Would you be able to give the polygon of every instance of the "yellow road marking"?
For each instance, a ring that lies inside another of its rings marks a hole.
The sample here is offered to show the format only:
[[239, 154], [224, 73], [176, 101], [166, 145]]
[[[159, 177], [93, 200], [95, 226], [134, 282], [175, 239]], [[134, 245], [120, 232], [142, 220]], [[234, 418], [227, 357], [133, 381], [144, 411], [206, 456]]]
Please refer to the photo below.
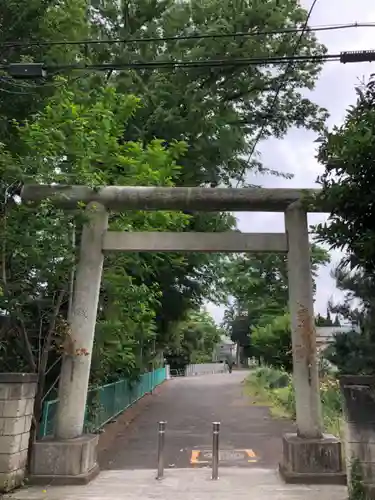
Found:
[[194, 465], [195, 464], [208, 463], [208, 461], [199, 461], [198, 459], [201, 452], [200, 450], [192, 450], [191, 456], [190, 463]]
[[257, 458], [256, 455], [252, 449], [247, 449], [249, 450], [243, 450], [247, 453], [248, 459], [248, 463], [255, 463], [257, 462]]
[[240, 450], [246, 452], [249, 458], [256, 458], [256, 456], [253, 450], [251, 449], [248, 449], [244, 450]]
[[[205, 456], [206, 454], [206, 456], [212, 452], [206, 451], [196, 450], [192, 450], [191, 453], [190, 463], [191, 465], [200, 464], [206, 464], [210, 462], [207, 460], [199, 460], [201, 454]], [[250, 463], [256, 463], [258, 459], [256, 455], [252, 449], [243, 449], [239, 450], [220, 450], [221, 452], [225, 452], [244, 453], [247, 458], [247, 462]]]

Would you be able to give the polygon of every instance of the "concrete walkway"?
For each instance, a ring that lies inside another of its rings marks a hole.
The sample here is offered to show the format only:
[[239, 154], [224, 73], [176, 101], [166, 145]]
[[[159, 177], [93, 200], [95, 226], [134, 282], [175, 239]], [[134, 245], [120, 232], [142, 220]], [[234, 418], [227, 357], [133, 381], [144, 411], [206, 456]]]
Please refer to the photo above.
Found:
[[[102, 446], [99, 458], [102, 471], [99, 477], [87, 486], [71, 487], [56, 487], [49, 485], [25, 489], [13, 495], [11, 500], [75, 500], [79, 499], [102, 500], [137, 500], [160, 499], [169, 500], [178, 496], [179, 500], [208, 500], [213, 498], [271, 500], [316, 500], [346, 500], [346, 487], [319, 486], [315, 487], [285, 485], [276, 472], [281, 455], [281, 435], [293, 429], [293, 424], [285, 420], [278, 420], [271, 417], [268, 408], [255, 405], [244, 392], [244, 381], [248, 373], [241, 371], [230, 374], [221, 374], [171, 380], [164, 384], [156, 394], [148, 399], [147, 405], [129, 426], [125, 414], [107, 428], [103, 436], [109, 444], [105, 450]], [[167, 420], [165, 459], [165, 480], [155, 481], [157, 442], [157, 422], [161, 420]], [[213, 421], [221, 421], [220, 450], [220, 478], [217, 482], [210, 479], [210, 473]]]
[[56, 487], [34, 488], [24, 491], [12, 496], [12, 500], [149, 500], [173, 500], [177, 498], [181, 500], [210, 500], [215, 498], [229, 500], [317, 500], [347, 500], [346, 489], [342, 487], [334, 487], [320, 486], [314, 487], [285, 485], [274, 471], [262, 469], [227, 468], [222, 470], [218, 481], [211, 481], [209, 469], [188, 470], [184, 469], [168, 470], [164, 480], [156, 481], [152, 470], [146, 470], [104, 471], [97, 479], [87, 486], [83, 487]]
[[129, 427], [122, 428], [120, 420], [106, 431], [116, 436], [108, 450], [99, 455], [101, 469], [114, 470], [156, 468], [157, 458], [157, 422], [163, 420], [167, 420], [165, 454], [165, 465], [176, 468], [203, 466], [210, 461], [210, 453], [212, 445], [212, 421], [221, 421], [220, 444], [222, 466], [256, 467], [277, 468], [281, 454], [281, 435], [294, 429], [293, 424], [285, 420], [276, 420], [271, 417], [268, 408], [251, 404], [251, 400], [244, 393], [244, 381], [248, 374], [245, 370], [231, 373], [174, 379], [166, 383], [161, 389], [160, 393], [152, 399], [148, 407], [133, 422]]

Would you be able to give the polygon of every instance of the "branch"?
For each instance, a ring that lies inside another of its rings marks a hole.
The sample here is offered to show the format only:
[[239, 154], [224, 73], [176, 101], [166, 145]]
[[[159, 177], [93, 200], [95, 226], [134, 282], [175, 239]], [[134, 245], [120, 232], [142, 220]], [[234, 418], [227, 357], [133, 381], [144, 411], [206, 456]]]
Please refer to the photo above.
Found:
[[52, 343], [53, 334], [55, 330], [56, 325], [56, 321], [60, 311], [63, 299], [65, 294], [65, 290], [63, 288], [59, 293], [52, 315], [50, 321], [48, 330], [45, 341], [43, 345], [43, 352], [41, 358], [41, 362], [39, 372], [45, 373], [48, 358], [48, 354]]
[[37, 423], [39, 423], [41, 414], [42, 405], [45, 382], [47, 365], [49, 353], [51, 347], [53, 336], [54, 330], [55, 332], [56, 323], [65, 293], [64, 289], [59, 292], [57, 300], [50, 319], [48, 331], [43, 345], [43, 351], [40, 359], [41, 359], [38, 372], [38, 388], [34, 406], [34, 412], [35, 418]]
[[17, 329], [21, 334], [23, 338], [26, 350], [27, 358], [29, 364], [31, 368], [33, 373], [37, 372], [37, 368], [32, 350], [31, 344], [29, 339], [27, 333], [26, 327], [24, 321], [20, 318], [21, 327], [17, 325]]
[[[6, 239], [5, 235], [6, 231], [6, 215], [4, 214], [3, 218], [2, 216], [3, 222], [3, 232], [2, 251], [1, 255], [2, 267], [1, 271], [2, 275], [2, 281], [4, 288], [5, 289], [7, 285], [6, 264]], [[2, 291], [5, 293], [5, 290]]]

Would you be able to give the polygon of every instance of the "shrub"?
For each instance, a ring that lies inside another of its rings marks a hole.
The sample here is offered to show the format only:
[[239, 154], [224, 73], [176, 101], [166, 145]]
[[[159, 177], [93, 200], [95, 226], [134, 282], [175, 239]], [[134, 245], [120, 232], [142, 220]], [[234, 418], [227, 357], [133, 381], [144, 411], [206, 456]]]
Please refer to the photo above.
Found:
[[267, 365], [289, 372], [291, 372], [293, 367], [290, 321], [289, 315], [277, 316], [271, 323], [264, 326], [259, 326], [253, 329], [251, 335], [251, 340], [257, 356]]
[[[253, 372], [249, 379], [250, 383], [274, 405], [283, 409], [291, 419], [296, 417], [295, 392], [291, 375], [284, 371], [275, 369], [271, 367], [260, 367]], [[334, 376], [330, 375], [322, 378], [320, 384], [320, 392], [323, 410], [324, 424], [326, 431], [341, 435], [342, 401], [338, 380]]]
[[337, 414], [341, 412], [342, 408], [342, 400], [338, 380], [333, 378], [326, 378], [321, 381], [320, 387], [320, 391], [322, 403], [324, 408], [330, 413]]
[[324, 357], [334, 365], [336, 366], [340, 374], [359, 375], [373, 375], [375, 371], [374, 357], [373, 354], [375, 347], [375, 339], [370, 335], [364, 332], [360, 333], [353, 331], [349, 332], [336, 334], [332, 343], [324, 353]]
[[263, 383], [265, 388], [273, 389], [278, 388], [282, 388], [287, 387], [290, 382], [290, 376], [285, 372], [280, 370], [265, 366], [259, 368], [255, 371], [255, 375], [258, 380]]
[[295, 398], [295, 393], [293, 384], [291, 382], [285, 387], [273, 390], [273, 396], [277, 404], [283, 407], [287, 412], [293, 419], [296, 417]]
[[337, 367], [331, 363], [328, 359], [325, 358], [324, 354], [319, 356], [319, 366], [318, 364], [319, 372], [319, 376], [322, 378], [329, 376], [335, 377], [337, 372]]

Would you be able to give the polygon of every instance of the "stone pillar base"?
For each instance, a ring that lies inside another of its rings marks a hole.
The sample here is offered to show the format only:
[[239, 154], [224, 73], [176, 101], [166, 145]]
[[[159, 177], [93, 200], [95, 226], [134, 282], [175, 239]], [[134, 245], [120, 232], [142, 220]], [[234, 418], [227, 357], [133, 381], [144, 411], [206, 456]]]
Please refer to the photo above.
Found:
[[366, 500], [374, 500], [375, 498], [375, 485], [373, 484], [366, 484], [365, 482], [364, 487], [366, 498]]
[[343, 464], [340, 441], [332, 435], [325, 435], [320, 439], [307, 439], [298, 437], [297, 434], [287, 434], [283, 436], [283, 458], [280, 467], [280, 472], [285, 482], [289, 483], [312, 484], [346, 484], [346, 475], [343, 469]]
[[47, 484], [52, 483], [56, 485], [86, 484], [98, 475], [99, 471], [96, 452], [98, 441], [98, 435], [84, 435], [78, 438], [67, 440], [46, 439], [34, 443], [32, 455], [31, 468], [29, 482], [33, 484]]

